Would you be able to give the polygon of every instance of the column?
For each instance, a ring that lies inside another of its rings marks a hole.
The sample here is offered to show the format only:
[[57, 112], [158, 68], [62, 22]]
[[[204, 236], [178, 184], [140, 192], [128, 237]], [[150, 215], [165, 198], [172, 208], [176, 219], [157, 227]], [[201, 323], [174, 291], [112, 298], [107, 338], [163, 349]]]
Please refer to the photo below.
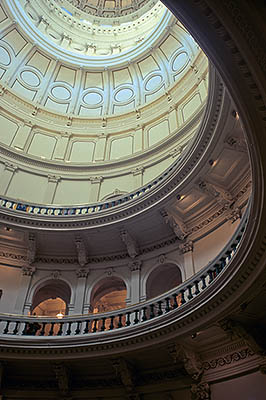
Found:
[[129, 263], [129, 267], [131, 272], [131, 294], [130, 298], [131, 304], [135, 304], [140, 302], [140, 284], [141, 270], [141, 266], [142, 262], [140, 260], [136, 260]]
[[105, 156], [106, 148], [107, 137], [103, 134], [104, 135], [99, 136], [97, 141], [96, 143], [94, 159], [96, 161], [103, 161], [105, 160]]
[[137, 167], [130, 171], [133, 175], [133, 188], [136, 189], [141, 187], [142, 185], [143, 187], [143, 177], [144, 167], [140, 166], [141, 167]]
[[77, 278], [76, 295], [74, 310], [74, 314], [81, 314], [85, 311], [83, 309], [84, 303], [85, 292], [86, 286], [86, 282], [89, 272], [86, 268], [81, 268], [76, 271]]
[[20, 126], [14, 140], [12, 145], [17, 149], [20, 150], [24, 150], [26, 143], [32, 130], [33, 126], [30, 122], [26, 122]]
[[4, 195], [5, 195], [7, 191], [13, 177], [18, 167], [11, 163], [7, 162], [5, 162], [5, 166], [3, 172], [1, 176], [0, 183], [0, 193]]
[[194, 260], [193, 255], [193, 243], [192, 241], [188, 241], [179, 245], [180, 255], [181, 253], [184, 257], [184, 269], [185, 275], [184, 279], [188, 279], [189, 278], [195, 274]]
[[31, 282], [32, 278], [33, 275], [37, 268], [33, 267], [22, 267], [22, 274], [17, 297], [15, 305], [15, 309], [14, 312], [18, 314], [23, 314], [21, 313], [27, 314], [31, 307], [31, 304], [26, 304], [26, 301]]
[[54, 159], [59, 160], [64, 160], [65, 158], [66, 151], [68, 146], [69, 140], [71, 137], [71, 133], [67, 132], [62, 132], [60, 137], [57, 138], [57, 142], [56, 147], [54, 153]]
[[89, 179], [91, 182], [90, 198], [89, 199], [90, 202], [95, 202], [99, 201], [100, 188], [103, 177], [101, 176], [97, 176], [99, 177], [90, 177]]
[[53, 175], [48, 175], [48, 182], [45, 193], [44, 194], [43, 200], [44, 204], [52, 204], [54, 199], [55, 194], [58, 183], [62, 177]]

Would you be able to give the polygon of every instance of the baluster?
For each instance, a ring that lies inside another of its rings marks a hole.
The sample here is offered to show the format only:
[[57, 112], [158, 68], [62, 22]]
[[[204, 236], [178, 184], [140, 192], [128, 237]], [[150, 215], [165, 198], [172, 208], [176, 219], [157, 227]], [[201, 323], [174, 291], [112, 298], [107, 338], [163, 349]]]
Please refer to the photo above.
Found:
[[40, 332], [40, 336], [44, 336], [45, 332], [45, 328], [47, 323], [45, 322], [42, 323], [42, 328]]
[[110, 318], [110, 323], [109, 330], [113, 330], [114, 328], [114, 318], [116, 317], [112, 316]]
[[209, 270], [207, 271], [209, 278], [209, 285], [214, 279], [214, 275], [213, 277], [214, 273], [213, 275], [213, 270]]
[[187, 286], [188, 292], [188, 296], [187, 297], [190, 301], [193, 297], [192, 292], [192, 286], [190, 285]]
[[135, 314], [134, 323], [135, 324], [139, 323], [138, 314], [139, 310], [135, 310]]
[[72, 322], [68, 322], [68, 328], [66, 332], [66, 335], [71, 335], [71, 330]]
[[147, 316], [146, 313], [147, 307], [143, 307], [142, 310], [143, 311], [142, 322], [146, 321], [147, 320]]
[[220, 260], [221, 262], [220, 266], [221, 264], [221, 271], [226, 265], [226, 260], [223, 256]]
[[27, 333], [28, 324], [26, 321], [24, 324], [24, 328], [22, 332], [22, 335], [26, 335]]
[[158, 312], [158, 316], [162, 315], [163, 314], [162, 307], [162, 301], [158, 301], [157, 303], [159, 306]]
[[79, 321], [78, 320], [77, 325], [75, 332], [75, 336], [76, 335], [80, 334], [81, 330], [80, 331], [80, 326], [81, 322]]
[[97, 332], [97, 325], [98, 319], [95, 319], [94, 321], [94, 325], [92, 331], [93, 333]]
[[131, 325], [130, 318], [131, 312], [127, 312], [126, 315], [127, 315], [126, 326], [130, 326]]
[[168, 296], [166, 299], [165, 297], [166, 305], [165, 311], [166, 313], [170, 311], [170, 299]]
[[57, 336], [61, 336], [63, 332], [63, 324], [65, 323], [61, 322], [59, 324], [59, 329], [57, 333]]
[[200, 277], [202, 281], [202, 290], [206, 288], [207, 287], [206, 282], [206, 277], [207, 276], [203, 275]]
[[177, 294], [173, 294], [172, 296], [173, 298], [173, 302], [174, 300], [172, 307], [174, 309], [178, 308], [178, 305], [176, 297], [177, 297]]
[[199, 286], [199, 281], [195, 280], [197, 281], [194, 281], [195, 289], [195, 293], [193, 294], [198, 295], [200, 293]]
[[185, 291], [183, 288], [181, 291], [180, 289], [181, 297], [181, 305], [185, 304], [186, 303], [185, 294], [184, 296]]
[[89, 326], [90, 320], [86, 320], [86, 323], [85, 328], [83, 332], [84, 334], [88, 334], [89, 330]]
[[123, 326], [122, 323], [122, 316], [124, 315], [120, 314], [118, 315], [119, 319], [118, 323], [117, 328], [121, 328]]
[[18, 321], [16, 321], [16, 324], [13, 330], [12, 334], [15, 335], [18, 333], [18, 330], [20, 322]]
[[103, 316], [102, 321], [101, 331], [105, 331], [105, 327], [106, 317], [104, 317]]
[[50, 330], [48, 334], [49, 336], [53, 336], [54, 330], [54, 328], [55, 322], [52, 322], [51, 325]]
[[155, 317], [154, 310], [154, 304], [150, 304], [150, 312], [149, 319], [151, 319]]
[[9, 332], [8, 333], [10, 321], [6, 321], [6, 325], [4, 330], [3, 333], [4, 334], [8, 334]]

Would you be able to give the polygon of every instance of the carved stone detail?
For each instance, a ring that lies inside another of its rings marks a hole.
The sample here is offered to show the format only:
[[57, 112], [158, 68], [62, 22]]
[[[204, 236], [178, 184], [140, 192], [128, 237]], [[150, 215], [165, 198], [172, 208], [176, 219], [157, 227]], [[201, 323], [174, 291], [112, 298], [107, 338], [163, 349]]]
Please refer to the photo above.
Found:
[[191, 241], [187, 241], [179, 245], [180, 254], [184, 254], [188, 252], [192, 252], [194, 247], [193, 242], [193, 241], [189, 240]]
[[256, 340], [248, 330], [249, 329], [245, 327], [238, 322], [231, 319], [222, 320], [219, 324], [222, 329], [226, 332], [230, 339], [231, 340], [233, 340], [242, 339], [246, 344], [255, 354], [259, 354], [263, 352], [263, 350]]
[[197, 186], [200, 191], [214, 198], [218, 204], [220, 204], [224, 207], [228, 208], [232, 202], [233, 201], [233, 197], [232, 196], [229, 192], [217, 187], [217, 186], [201, 179], [197, 182]]
[[184, 240], [187, 236], [187, 228], [184, 224], [180, 222], [178, 223], [175, 218], [171, 215], [169, 215], [167, 211], [164, 209], [160, 211], [160, 213], [164, 219], [165, 223], [168, 224], [175, 234], [178, 239], [180, 240]]
[[55, 279], [59, 279], [61, 275], [61, 272], [58, 270], [54, 271], [51, 273], [51, 276]]
[[78, 278], [87, 278], [87, 275], [88, 277], [90, 271], [89, 270], [84, 268], [79, 268], [81, 269], [76, 270], [76, 274]]
[[124, 229], [120, 231], [120, 235], [121, 239], [124, 243], [126, 246], [128, 254], [132, 259], [136, 257], [139, 253], [139, 251], [137, 243], [127, 230]]
[[136, 260], [134, 261], [129, 263], [129, 267], [131, 272], [138, 271], [142, 270], [141, 269], [142, 261], [138, 260]]
[[84, 267], [87, 263], [87, 259], [88, 259], [86, 247], [84, 242], [82, 238], [78, 236], [75, 239], [75, 245], [76, 245], [78, 261], [81, 267]]
[[28, 240], [27, 258], [28, 263], [30, 264], [34, 263], [36, 256], [37, 245], [36, 244], [36, 237], [34, 233], [29, 233]]
[[191, 388], [192, 400], [210, 400], [211, 398], [210, 387], [208, 383], [204, 382], [197, 384], [193, 384]]
[[4, 165], [4, 169], [9, 171], [11, 172], [15, 172], [18, 168], [17, 166], [9, 162], [5, 162]]
[[22, 267], [22, 275], [25, 276], [32, 276], [36, 270], [36, 268], [34, 267], [28, 267], [24, 266], [26, 267]]
[[192, 379], [197, 380], [199, 379], [203, 372], [203, 367], [202, 363], [198, 354], [184, 346], [180, 344], [175, 343], [168, 346], [168, 351], [175, 364], [179, 359], [184, 365], [184, 367], [186, 371], [192, 378]]
[[102, 176], [96, 176], [94, 177], [90, 177], [89, 180], [90, 180], [92, 184], [98, 184], [102, 182], [103, 178]]
[[244, 139], [235, 137], [234, 136], [230, 136], [226, 138], [225, 143], [232, 149], [239, 152], [243, 152], [246, 153], [247, 151], [247, 147], [246, 143]]
[[121, 358], [113, 359], [112, 362], [113, 366], [116, 372], [116, 375], [120, 378], [122, 383], [124, 386], [127, 393], [127, 398], [130, 400], [139, 400], [139, 396], [135, 391], [135, 372], [132, 366], [124, 359], [120, 357]]
[[135, 167], [135, 168], [131, 170], [131, 172], [133, 175], [134, 176], [140, 175], [143, 174], [144, 170], [144, 167], [140, 166], [139, 167]]
[[69, 386], [69, 372], [66, 366], [61, 362], [54, 362], [53, 366], [57, 382], [60, 393], [65, 396], [69, 394], [70, 387]]

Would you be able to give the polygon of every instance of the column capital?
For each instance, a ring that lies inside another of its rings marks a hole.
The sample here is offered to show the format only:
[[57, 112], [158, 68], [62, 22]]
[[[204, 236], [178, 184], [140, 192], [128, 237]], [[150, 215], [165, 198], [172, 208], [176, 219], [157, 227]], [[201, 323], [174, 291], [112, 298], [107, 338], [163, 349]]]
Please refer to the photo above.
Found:
[[103, 180], [103, 176], [93, 176], [95, 177], [90, 177], [89, 180], [90, 180], [92, 184], [98, 184], [102, 182]]
[[180, 254], [184, 254], [190, 252], [192, 252], [194, 248], [193, 241], [189, 240], [191, 241], [188, 241], [179, 245]]
[[9, 162], [5, 162], [4, 165], [5, 165], [4, 169], [9, 171], [11, 172], [15, 172], [18, 168], [19, 167]]
[[131, 170], [131, 173], [134, 175], [132, 176], [136, 176], [142, 174], [143, 174], [144, 170], [144, 167], [142, 166], [138, 166], [140, 167], [135, 167], [135, 168]]
[[77, 278], [87, 278], [88, 274], [89, 276], [90, 270], [85, 268], [84, 268], [80, 268], [77, 270], [76, 271]]
[[141, 269], [142, 261], [140, 260], [136, 260], [134, 261], [133, 261], [129, 263], [129, 267], [131, 272], [140, 271]]
[[48, 182], [51, 183], [49, 182], [54, 183], [58, 183], [60, 181], [61, 177], [62, 176], [48, 174]]
[[33, 275], [36, 270], [36, 268], [34, 267], [24, 266], [26, 267], [22, 267], [22, 275], [25, 276], [33, 276]]

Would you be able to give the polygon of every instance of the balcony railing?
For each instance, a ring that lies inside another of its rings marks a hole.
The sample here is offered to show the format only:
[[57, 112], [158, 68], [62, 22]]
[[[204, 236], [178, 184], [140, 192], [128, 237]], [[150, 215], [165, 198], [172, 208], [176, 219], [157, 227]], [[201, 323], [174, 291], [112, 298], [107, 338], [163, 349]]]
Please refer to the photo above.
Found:
[[61, 319], [57, 318], [52, 318], [29, 316], [8, 315], [4, 314], [0, 315], [0, 336], [5, 337], [13, 335], [22, 337], [28, 336], [33, 337], [48, 336], [52, 338], [59, 336], [72, 337], [78, 335], [87, 336], [91, 336], [97, 332], [106, 332], [143, 324], [147, 321], [149, 321], [182, 308], [188, 303], [201, 294], [210, 286], [215, 282], [231, 262], [237, 252], [246, 227], [248, 217], [249, 207], [248, 206], [245, 214], [236, 231], [230, 241], [215, 259], [191, 278], [177, 287], [157, 297], [141, 303], [126, 308], [108, 312], [75, 316], [66, 316]]
[[172, 165], [159, 176], [157, 178], [138, 189], [134, 191], [111, 200], [102, 202], [97, 202], [92, 204], [77, 206], [55, 206], [51, 205], [49, 206], [41, 205], [19, 201], [1, 196], [0, 199], [0, 209], [7, 209], [22, 212], [20, 213], [52, 217], [54, 216], [58, 217], [77, 216], [84, 216], [97, 213], [103, 210], [112, 208], [136, 199], [145, 194], [162, 182], [170, 175], [179, 163], [180, 159], [179, 157]]

